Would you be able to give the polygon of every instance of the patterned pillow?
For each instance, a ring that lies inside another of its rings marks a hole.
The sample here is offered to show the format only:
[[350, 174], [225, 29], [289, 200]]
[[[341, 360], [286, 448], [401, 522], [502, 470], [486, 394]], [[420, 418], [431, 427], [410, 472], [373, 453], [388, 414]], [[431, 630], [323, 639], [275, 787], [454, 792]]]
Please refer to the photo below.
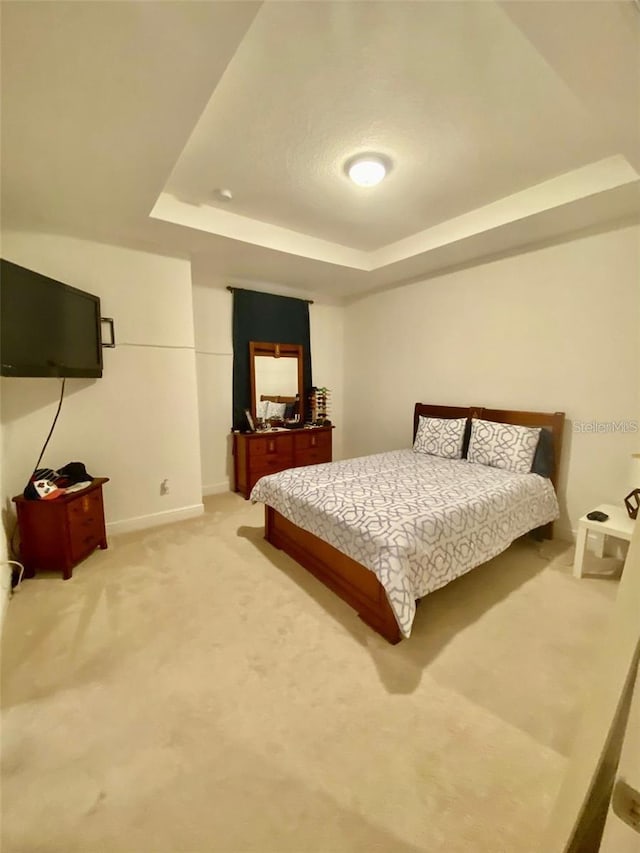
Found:
[[283, 419], [286, 406], [286, 403], [279, 403], [271, 401], [268, 401], [267, 411], [266, 416], [267, 419]]
[[530, 473], [540, 434], [540, 429], [473, 419], [470, 440], [467, 457], [468, 461], [508, 470], [517, 473]]
[[549, 429], [543, 427], [540, 432], [540, 437], [536, 449], [532, 466], [532, 472], [546, 478], [550, 478], [554, 472], [555, 464], [555, 451], [554, 447], [553, 436]]
[[462, 455], [463, 440], [467, 418], [454, 419], [432, 418], [419, 416], [419, 422], [413, 447], [414, 451], [445, 458], [460, 459]]

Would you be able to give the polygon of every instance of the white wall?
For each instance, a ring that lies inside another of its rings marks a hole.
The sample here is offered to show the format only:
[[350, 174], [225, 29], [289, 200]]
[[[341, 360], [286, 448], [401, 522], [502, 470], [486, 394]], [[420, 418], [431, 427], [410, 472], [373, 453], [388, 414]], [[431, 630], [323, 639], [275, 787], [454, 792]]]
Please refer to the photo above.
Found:
[[[232, 487], [233, 475], [230, 436], [232, 421], [232, 376], [233, 356], [232, 333], [232, 294], [225, 289], [226, 281], [212, 280], [194, 282], [193, 300], [199, 403], [203, 495], [224, 491]], [[310, 308], [312, 371], [314, 384], [330, 388], [332, 401], [330, 416], [336, 427], [334, 431], [334, 459], [342, 458], [344, 342], [344, 308], [313, 303]]]
[[578, 422], [635, 420], [640, 412], [639, 329], [640, 228], [632, 227], [582, 239], [459, 271], [360, 300], [346, 310], [345, 453], [351, 456], [411, 445], [413, 403], [424, 402], [566, 412], [567, 420], [560, 488], [562, 515], [557, 532], [567, 536], [581, 514], [601, 502], [620, 503], [631, 485], [630, 453], [640, 448], [640, 433], [578, 432]]
[[232, 425], [232, 372], [233, 358], [231, 313], [232, 303], [232, 294], [224, 289], [224, 283], [216, 282], [210, 286], [193, 284], [193, 303], [201, 446], [201, 476], [204, 495], [229, 490], [233, 477], [230, 436]]
[[329, 419], [337, 426], [333, 432], [333, 460], [345, 459], [344, 448], [345, 422], [344, 381], [346, 365], [345, 360], [345, 308], [315, 303], [310, 307], [310, 328], [312, 359], [313, 381], [316, 386], [329, 388], [330, 393], [328, 411]]
[[[68, 379], [64, 404], [54, 433], [41, 464], [55, 469], [70, 461], [83, 461], [91, 474], [111, 478], [104, 490], [106, 515], [110, 531], [121, 531], [188, 516], [202, 512], [199, 437], [190, 265], [185, 261], [54, 235], [11, 232], [3, 234], [3, 257], [101, 297], [102, 315], [115, 318], [116, 349], [104, 349], [104, 377], [97, 380]], [[31, 472], [54, 417], [60, 389], [59, 379], [2, 379], [3, 469], [3, 503], [6, 511], [11, 505], [8, 497], [21, 492]], [[168, 479], [169, 493], [161, 497], [160, 482]]]

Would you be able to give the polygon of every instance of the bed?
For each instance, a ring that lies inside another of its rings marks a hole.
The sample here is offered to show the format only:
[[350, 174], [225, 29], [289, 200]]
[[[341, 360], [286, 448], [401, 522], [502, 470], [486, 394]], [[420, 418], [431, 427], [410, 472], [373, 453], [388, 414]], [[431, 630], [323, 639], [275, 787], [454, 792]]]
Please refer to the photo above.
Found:
[[553, 521], [559, 515], [555, 491], [561, 451], [564, 414], [415, 404], [413, 439], [425, 423], [466, 424], [465, 443], [469, 443], [469, 428], [505, 424], [541, 430], [551, 453], [546, 474], [518, 473], [464, 459], [446, 458], [408, 449], [285, 471], [259, 479], [251, 494], [252, 501], [265, 503], [265, 538], [305, 567], [357, 611], [361, 619], [393, 645], [410, 635], [417, 600], [499, 554], [517, 538], [531, 531], [551, 539]]

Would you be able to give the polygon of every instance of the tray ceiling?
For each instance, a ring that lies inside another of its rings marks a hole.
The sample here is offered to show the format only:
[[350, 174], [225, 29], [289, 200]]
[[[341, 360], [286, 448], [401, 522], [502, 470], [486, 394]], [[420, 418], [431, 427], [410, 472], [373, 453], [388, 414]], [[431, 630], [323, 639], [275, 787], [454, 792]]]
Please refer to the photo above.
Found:
[[[151, 3], [35, 3], [2, 3], [2, 175], [4, 227], [55, 230], [194, 258], [201, 276], [278, 283], [340, 301], [442, 269], [637, 216], [640, 209], [640, 16], [632, 2], [512, 3], [475, 2]], [[359, 151], [377, 151], [392, 160], [391, 174], [376, 188], [358, 188], [345, 177], [344, 162]], [[220, 200], [219, 189], [229, 188], [232, 200]]]

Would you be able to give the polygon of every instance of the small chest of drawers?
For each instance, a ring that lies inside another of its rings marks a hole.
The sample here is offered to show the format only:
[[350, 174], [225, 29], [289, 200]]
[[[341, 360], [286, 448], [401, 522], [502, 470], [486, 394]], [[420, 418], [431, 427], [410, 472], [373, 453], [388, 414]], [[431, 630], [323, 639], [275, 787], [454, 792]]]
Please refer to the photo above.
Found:
[[80, 491], [66, 494], [51, 500], [28, 500], [21, 496], [13, 497], [17, 510], [21, 559], [27, 574], [32, 575], [38, 570], [61, 571], [65, 580], [72, 577], [72, 569], [98, 547], [102, 549], [107, 548], [102, 491], [103, 484], [108, 482], [108, 478], [95, 478], [91, 485]]
[[332, 461], [332, 426], [293, 430], [286, 430], [244, 434], [234, 433], [233, 437], [234, 469], [235, 490], [248, 499], [255, 483], [263, 476], [293, 467], [298, 467]]

